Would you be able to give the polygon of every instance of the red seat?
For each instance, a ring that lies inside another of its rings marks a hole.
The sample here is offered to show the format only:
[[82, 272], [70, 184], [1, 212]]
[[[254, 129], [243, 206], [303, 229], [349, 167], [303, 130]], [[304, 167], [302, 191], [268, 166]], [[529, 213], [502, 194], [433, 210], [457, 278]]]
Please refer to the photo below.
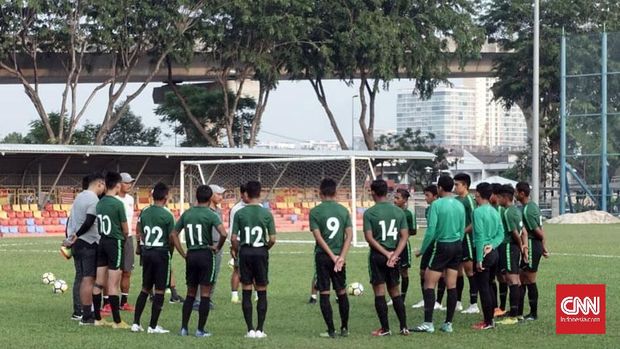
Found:
[[18, 218], [24, 218], [24, 212], [18, 211], [16, 212], [15, 213], [15, 217]]
[[0, 219], [0, 225], [6, 226], [10, 225], [9, 222], [10, 224], [10, 220], [8, 219]]
[[8, 211], [7, 214], [8, 217], [11, 218], [15, 218], [16, 216], [15, 212], [12, 211]]
[[42, 211], [42, 216], [43, 218], [47, 218], [50, 217], [50, 212], [48, 211]]
[[62, 218], [66, 218], [67, 216], [67, 215], [66, 211], [57, 211], [58, 215], [58, 217]]
[[3, 205], [2, 206], [2, 210], [8, 212], [12, 211], [12, 209], [11, 205], [7, 204]]
[[50, 213], [50, 217], [54, 218], [58, 218], [59, 216], [58, 212], [56, 211], [51, 211]]
[[50, 218], [44, 218], [43, 221], [43, 225], [51, 225], [52, 223], [52, 219]]
[[35, 218], [35, 224], [38, 225], [43, 225], [44, 223], [43, 224], [43, 219], [41, 218]]
[[27, 218], [33, 218], [33, 212], [31, 211], [25, 211], [24, 213], [24, 217]]
[[18, 231], [20, 234], [24, 234], [27, 233], [27, 227], [25, 226], [18, 226]]
[[45, 205], [44, 208], [45, 211], [49, 211], [53, 210], [53, 205], [48, 203], [48, 204]]
[[19, 220], [16, 218], [10, 218], [9, 221], [9, 225], [14, 226], [19, 225]]
[[60, 220], [57, 218], [51, 218], [51, 223], [52, 225], [56, 225], [60, 224]]

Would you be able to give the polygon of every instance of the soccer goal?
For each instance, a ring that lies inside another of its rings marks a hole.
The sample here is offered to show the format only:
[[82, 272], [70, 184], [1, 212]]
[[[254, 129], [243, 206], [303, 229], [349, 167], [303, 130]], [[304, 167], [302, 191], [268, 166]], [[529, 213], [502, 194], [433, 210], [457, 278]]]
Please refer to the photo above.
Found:
[[194, 194], [197, 187], [204, 184], [214, 184], [224, 187], [227, 191], [222, 209], [222, 214], [225, 225], [229, 224], [228, 219], [228, 211], [239, 198], [239, 186], [251, 180], [259, 180], [262, 185], [262, 199], [264, 206], [271, 210], [276, 221], [276, 227], [280, 232], [309, 231], [308, 220], [308, 211], [320, 202], [318, 187], [323, 178], [332, 178], [338, 182], [337, 200], [351, 211], [352, 225], [358, 229], [353, 229], [353, 245], [362, 247], [365, 243], [356, 230], [361, 229], [363, 209], [370, 206], [372, 199], [369, 193], [370, 182], [376, 177], [370, 158], [364, 158], [348, 156], [329, 157], [266, 158], [258, 159], [188, 161], [181, 162], [180, 173], [180, 193], [179, 198], [181, 211], [194, 203], [195, 199]]

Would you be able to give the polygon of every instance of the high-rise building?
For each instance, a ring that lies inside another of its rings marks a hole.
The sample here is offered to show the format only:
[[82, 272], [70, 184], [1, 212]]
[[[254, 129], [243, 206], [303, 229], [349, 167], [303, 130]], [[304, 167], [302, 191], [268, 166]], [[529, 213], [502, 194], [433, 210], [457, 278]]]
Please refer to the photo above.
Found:
[[527, 145], [527, 129], [524, 117], [520, 109], [516, 106], [509, 110], [505, 109], [500, 102], [494, 101], [491, 87], [496, 80], [490, 78], [477, 78], [473, 79], [458, 79], [454, 81], [454, 87], [439, 87], [429, 100], [422, 100], [408, 91], [397, 95], [397, 132], [403, 132], [406, 128], [418, 129], [436, 134], [435, 143], [445, 146], [481, 147], [491, 150], [511, 150], [523, 148]]

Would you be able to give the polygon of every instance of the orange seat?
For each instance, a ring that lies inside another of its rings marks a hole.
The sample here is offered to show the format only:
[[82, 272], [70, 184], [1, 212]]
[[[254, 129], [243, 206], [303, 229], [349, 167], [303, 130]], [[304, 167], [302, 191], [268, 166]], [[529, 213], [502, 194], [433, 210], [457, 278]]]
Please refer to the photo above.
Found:
[[27, 233], [27, 227], [25, 226], [18, 226], [18, 231], [20, 234], [24, 234]]
[[42, 211], [41, 214], [43, 218], [49, 218], [50, 216], [50, 212], [48, 211]]
[[35, 218], [35, 224], [38, 225], [43, 225], [43, 219], [41, 218]]
[[52, 223], [52, 219], [50, 218], [44, 218], [43, 220], [43, 224], [46, 225], [51, 225]]
[[5, 211], [12, 211], [11, 205], [7, 204], [3, 205], [2, 206], [2, 210]]
[[8, 219], [9, 218], [14, 218], [16, 217], [16, 213], [12, 211], [11, 211], [7, 212]]
[[24, 213], [24, 217], [27, 218], [33, 218], [33, 212], [29, 211], [24, 211], [26, 212], [22, 212]]
[[10, 221], [9, 219], [0, 219], [0, 225], [4, 226], [8, 226]]
[[15, 212], [15, 217], [18, 218], [24, 218], [24, 212], [18, 211]]
[[56, 211], [51, 211], [50, 213], [50, 217], [54, 218], [58, 218], [59, 216], [58, 212]]
[[57, 214], [58, 212], [58, 217], [62, 218], [66, 218], [67, 216], [67, 212], [65, 211], [58, 211]]

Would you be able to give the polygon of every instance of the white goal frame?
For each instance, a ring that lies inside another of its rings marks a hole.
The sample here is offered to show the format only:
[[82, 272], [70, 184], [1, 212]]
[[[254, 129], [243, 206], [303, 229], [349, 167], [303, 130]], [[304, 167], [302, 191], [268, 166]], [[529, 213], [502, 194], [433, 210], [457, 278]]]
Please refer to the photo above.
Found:
[[[367, 161], [369, 166], [370, 180], [374, 180], [376, 176], [371, 158], [367, 157], [351, 156], [324, 156], [322, 157], [299, 157], [247, 159], [204, 160], [193, 160], [181, 161], [180, 166], [180, 181], [179, 204], [180, 213], [183, 214], [185, 203], [185, 172], [187, 166], [197, 166], [201, 182], [208, 185], [215, 172], [211, 174], [210, 178], [205, 178], [205, 175], [200, 165], [216, 165], [216, 170], [219, 165], [228, 164], [276, 163], [291, 162], [312, 162], [345, 160], [349, 161], [349, 169], [340, 181], [339, 186], [346, 176], [350, 174], [351, 180], [349, 184], [351, 192], [350, 204], [351, 210], [351, 221], [353, 229], [353, 239], [352, 244], [357, 247], [368, 246], [364, 239], [359, 242], [357, 227], [357, 198], [356, 161]], [[271, 189], [271, 191], [264, 200], [268, 198], [281, 178], [277, 178], [275, 185]], [[280, 177], [284, 174], [285, 169], [281, 172]]]

